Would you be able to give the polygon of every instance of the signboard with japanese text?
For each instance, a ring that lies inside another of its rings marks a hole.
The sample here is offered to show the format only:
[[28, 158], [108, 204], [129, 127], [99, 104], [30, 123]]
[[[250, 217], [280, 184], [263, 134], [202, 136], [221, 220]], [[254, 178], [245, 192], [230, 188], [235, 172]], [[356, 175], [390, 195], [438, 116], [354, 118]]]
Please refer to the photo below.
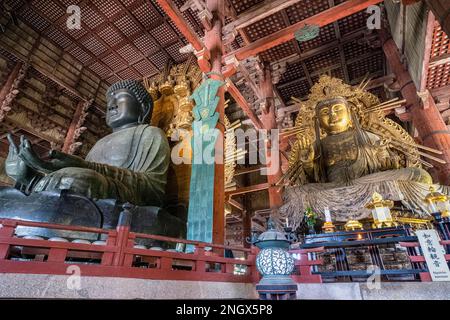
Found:
[[435, 230], [417, 230], [416, 233], [424, 256], [430, 273], [433, 281], [450, 281], [450, 271], [447, 263], [445, 259], [445, 250], [439, 242], [440, 238]]

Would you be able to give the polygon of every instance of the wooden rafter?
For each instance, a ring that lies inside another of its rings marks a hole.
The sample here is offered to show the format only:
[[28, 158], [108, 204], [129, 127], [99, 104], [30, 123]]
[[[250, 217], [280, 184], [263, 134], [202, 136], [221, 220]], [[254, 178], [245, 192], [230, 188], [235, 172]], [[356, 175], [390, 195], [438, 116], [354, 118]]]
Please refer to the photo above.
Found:
[[276, 46], [294, 39], [294, 35], [297, 30], [307, 25], [317, 25], [321, 27], [351, 15], [367, 8], [368, 6], [378, 4], [384, 0], [349, 0], [339, 5], [319, 13], [302, 21], [296, 23], [282, 30], [275, 32], [244, 47], [231, 52], [224, 56], [224, 62], [234, 56], [238, 60], [242, 60], [260, 53]]
[[427, 87], [427, 81], [430, 64], [432, 62], [430, 58], [431, 54], [433, 39], [435, 24], [435, 17], [431, 9], [428, 14], [427, 21], [426, 31], [424, 45], [424, 60], [422, 66], [420, 85], [420, 91], [425, 91]]
[[[13, 55], [18, 59], [25, 62], [29, 61], [30, 65], [36, 70], [43, 75], [65, 89], [72, 94], [82, 100], [86, 101], [90, 98], [83, 94], [74, 86], [68, 83], [64, 80], [58, 77], [55, 73], [51, 72], [48, 68], [44, 68], [37, 63], [38, 59], [35, 52], [42, 42], [43, 38], [44, 39], [52, 44], [52, 41], [43, 37], [42, 35], [35, 39], [31, 48], [21, 46], [20, 50], [10, 45], [14, 40], [14, 39], [9, 38], [8, 29], [0, 38], [0, 47]], [[85, 68], [82, 68], [78, 76], [77, 84], [85, 81], [82, 79], [83, 69]], [[63, 52], [62, 51], [59, 57], [61, 57], [67, 53]], [[19, 34], [13, 32], [15, 36], [19, 36]], [[55, 65], [51, 66], [54, 70]]]
[[238, 188], [234, 190], [226, 192], [225, 194], [226, 198], [238, 195], [241, 195], [249, 193], [261, 191], [266, 190], [269, 188], [269, 184], [267, 183], [262, 183], [260, 184], [254, 185]]
[[238, 16], [236, 20], [229, 24], [224, 27], [224, 31], [230, 32], [234, 29], [237, 30], [241, 30], [246, 27], [256, 22], [268, 17], [293, 5], [301, 0], [278, 0], [274, 1], [270, 0], [266, 0], [261, 4], [257, 6], [247, 13]]
[[197, 35], [192, 29], [185, 19], [182, 14], [174, 3], [170, 0], [157, 0], [158, 3], [175, 24], [180, 31], [196, 51], [200, 51], [204, 49], [204, 45]]
[[242, 95], [239, 90], [230, 79], [226, 79], [227, 90], [236, 102], [241, 108], [251, 121], [256, 129], [263, 129], [264, 127], [261, 121], [254, 111], [248, 103], [247, 101]]

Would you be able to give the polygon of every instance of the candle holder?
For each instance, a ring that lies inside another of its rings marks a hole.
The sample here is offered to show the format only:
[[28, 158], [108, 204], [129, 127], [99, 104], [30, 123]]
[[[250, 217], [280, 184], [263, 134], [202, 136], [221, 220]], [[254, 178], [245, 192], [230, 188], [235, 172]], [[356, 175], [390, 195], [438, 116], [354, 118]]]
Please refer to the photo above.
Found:
[[336, 228], [332, 221], [328, 221], [324, 222], [324, 223], [322, 227], [323, 232], [324, 230], [324, 233], [332, 233], [336, 231]]
[[336, 231], [336, 228], [331, 219], [331, 215], [329, 209], [327, 208], [325, 208], [325, 221], [322, 227], [323, 232], [326, 233], [332, 233]]

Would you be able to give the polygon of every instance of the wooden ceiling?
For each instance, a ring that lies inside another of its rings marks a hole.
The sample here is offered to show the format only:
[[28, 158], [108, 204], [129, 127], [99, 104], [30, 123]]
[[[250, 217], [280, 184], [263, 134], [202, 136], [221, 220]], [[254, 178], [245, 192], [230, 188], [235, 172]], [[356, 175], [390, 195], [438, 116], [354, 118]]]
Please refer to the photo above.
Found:
[[[179, 53], [179, 49], [187, 44], [177, 29], [155, 2], [142, 0], [100, 0], [96, 1], [64, 0], [34, 0], [30, 1], [18, 0], [8, 1], [18, 19], [28, 24], [43, 37], [53, 42], [76, 59], [83, 65], [110, 84], [121, 79], [140, 78], [153, 75], [163, 70], [168, 61], [179, 62], [183, 61], [187, 58], [186, 54]], [[81, 29], [67, 29], [67, 15], [66, 10], [69, 5], [78, 5], [81, 10]], [[200, 30], [199, 26], [195, 25], [195, 29]]]

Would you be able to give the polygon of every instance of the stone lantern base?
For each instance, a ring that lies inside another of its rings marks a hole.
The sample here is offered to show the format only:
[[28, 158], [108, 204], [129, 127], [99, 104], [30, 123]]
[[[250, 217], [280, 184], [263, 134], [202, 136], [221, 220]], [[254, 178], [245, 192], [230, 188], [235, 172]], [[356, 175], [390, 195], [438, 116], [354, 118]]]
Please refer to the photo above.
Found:
[[271, 275], [265, 275], [261, 280], [256, 286], [256, 289], [259, 295], [260, 300], [296, 300], [297, 285], [290, 276]]

